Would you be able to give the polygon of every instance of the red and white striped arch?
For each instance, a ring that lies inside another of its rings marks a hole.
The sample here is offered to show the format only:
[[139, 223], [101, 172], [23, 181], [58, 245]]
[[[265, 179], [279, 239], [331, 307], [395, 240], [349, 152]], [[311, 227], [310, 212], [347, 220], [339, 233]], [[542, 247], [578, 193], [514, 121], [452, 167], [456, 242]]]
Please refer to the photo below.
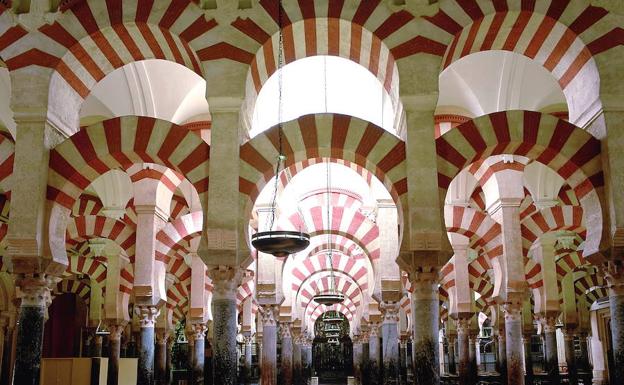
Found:
[[[330, 268], [324, 249], [322, 252], [308, 257], [302, 261], [296, 261], [295, 265], [288, 275], [291, 277], [291, 289], [296, 292], [299, 293], [304, 283], [309, 282], [312, 276], [317, 273], [326, 271]], [[334, 252], [332, 256], [332, 268], [338, 272], [343, 273], [355, 282], [359, 286], [361, 290], [367, 290], [370, 264], [366, 263], [366, 259], [356, 259], [338, 252]]]
[[608, 297], [607, 284], [604, 278], [593, 269], [584, 275], [575, 280], [575, 289], [577, 301], [584, 298], [589, 306], [597, 300]]
[[[306, 115], [283, 124], [283, 151], [286, 156], [286, 167], [308, 160], [315, 160], [319, 158], [338, 158], [359, 165], [375, 175], [385, 186], [390, 193], [398, 207], [403, 207], [401, 203], [407, 190], [405, 163], [405, 143], [399, 139], [376, 125], [357, 118], [345, 115], [325, 113], [321, 114]], [[277, 157], [278, 141], [278, 130], [276, 126], [252, 138], [240, 148], [240, 168], [239, 191], [250, 200], [246, 211], [249, 212], [258, 195], [274, 174], [274, 161]]]
[[209, 146], [193, 133], [170, 122], [147, 117], [128, 116], [106, 120], [88, 127], [75, 134], [54, 148], [50, 153], [50, 175], [48, 181], [48, 198], [69, 209], [87, 186], [98, 177], [113, 168], [126, 168], [136, 163], [155, 163], [172, 169], [180, 173], [191, 182], [205, 202], [207, 192], [208, 178]]
[[521, 223], [521, 231], [523, 239], [523, 248], [528, 251], [532, 244], [542, 235], [551, 232], [561, 230], [565, 230], [576, 233], [584, 239], [585, 229], [583, 221], [583, 209], [579, 206], [555, 206], [537, 211], [531, 215], [524, 218]]
[[189, 310], [190, 300], [189, 302], [190, 294], [190, 280], [186, 281], [179, 281], [171, 285], [167, 291], [167, 308], [172, 311], [173, 315], [174, 324], [179, 321], [185, 318]]
[[65, 293], [71, 293], [75, 294], [82, 299], [84, 303], [88, 306], [90, 302], [90, 285], [84, 282], [78, 280], [72, 279], [64, 279], [57, 284], [53, 293], [56, 296], [61, 295]]
[[203, 222], [203, 212], [197, 211], [182, 216], [166, 224], [156, 235], [156, 241], [155, 259], [169, 264], [174, 252], [179, 251], [183, 253], [195, 252], [197, 250], [186, 250], [186, 246], [181, 244], [182, 241], [187, 241], [199, 237], [202, 230]]
[[86, 193], [79, 196], [72, 207], [71, 216], [75, 217], [87, 215], [98, 215], [103, 208], [103, 205], [101, 201], [98, 196], [92, 195]]
[[125, 250], [131, 261], [134, 261], [136, 237], [136, 229], [120, 221], [103, 216], [93, 215], [87, 215], [70, 218], [67, 223], [66, 234], [66, 242], [68, 246], [73, 247], [79, 243], [92, 238], [106, 238], [118, 244], [121, 248]]
[[444, 214], [446, 226], [446, 231], [466, 236], [470, 241], [469, 246], [477, 251], [482, 250], [487, 254], [489, 258], [493, 258], [502, 254], [501, 228], [499, 224], [491, 218], [488, 214], [469, 207], [445, 205]]
[[12, 187], [11, 183], [12, 177], [14, 157], [14, 147], [15, 145], [12, 139], [9, 138], [4, 135], [0, 135], [0, 192], [5, 194], [10, 192]]
[[319, 158], [306, 159], [300, 162], [295, 163], [285, 168], [284, 172], [280, 173], [279, 187], [280, 191], [286, 188], [290, 180], [300, 172], [310, 166], [321, 163], [328, 162], [344, 166], [353, 170], [364, 179], [369, 186], [372, 184], [373, 174], [367, 169], [356, 163], [347, 160], [336, 158], [323, 158], [319, 157]]

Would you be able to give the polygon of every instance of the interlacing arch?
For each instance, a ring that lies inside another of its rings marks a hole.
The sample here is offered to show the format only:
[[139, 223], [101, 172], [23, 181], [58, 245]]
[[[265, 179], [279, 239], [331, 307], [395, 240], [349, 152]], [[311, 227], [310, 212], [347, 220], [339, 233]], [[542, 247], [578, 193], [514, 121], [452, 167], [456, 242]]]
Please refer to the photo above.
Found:
[[119, 168], [124, 169], [136, 163], [156, 163], [172, 169], [184, 176], [197, 189], [202, 207], [206, 207], [208, 184], [209, 162], [209, 147], [203, 140], [193, 133], [172, 123], [152, 118], [130, 116], [107, 120], [85, 128], [54, 148], [50, 153], [50, 171], [48, 181], [48, 199], [54, 202], [50, 224], [51, 232], [50, 236], [51, 248], [54, 259], [60, 261], [66, 260], [65, 251], [53, 247], [59, 242], [58, 238], [64, 238], [64, 230], [61, 224], [76, 200], [93, 181], [111, 169]]
[[600, 156], [600, 142], [588, 133], [569, 123], [547, 114], [528, 111], [504, 111], [483, 116], [467, 122], [446, 133], [436, 140], [438, 159], [438, 180], [440, 188], [445, 191], [454, 177], [467, 166], [477, 161], [493, 155], [507, 154], [518, 155], [537, 161], [549, 167], [559, 174], [573, 189], [583, 209], [585, 223], [596, 224], [588, 229], [585, 253], [592, 253], [598, 250], [601, 237], [601, 208], [596, 189], [602, 187], [603, 183]]
[[601, 274], [593, 267], [589, 267], [585, 269], [585, 274], [583, 274], [574, 280], [577, 302], [584, 298], [588, 305], [592, 305], [595, 301], [608, 297], [607, 283]]
[[[301, 261], [296, 261], [294, 266], [290, 272], [291, 280], [291, 287], [294, 292], [299, 292], [303, 284], [314, 274], [329, 269], [329, 265], [326, 254], [326, 249], [321, 252], [314, 254]], [[368, 289], [368, 267], [364, 260], [357, 260], [347, 255], [335, 251], [332, 255], [332, 268], [336, 271], [344, 273], [352, 279], [363, 290]]]
[[70, 218], [67, 223], [66, 234], [66, 242], [68, 247], [74, 247], [80, 243], [93, 238], [103, 238], [108, 239], [118, 244], [126, 253], [132, 262], [134, 260], [136, 237], [136, 230], [123, 222], [103, 216], [97, 215], [86, 215]]
[[[324, 113], [303, 116], [283, 124], [283, 152], [286, 157], [285, 168], [306, 160], [322, 158], [339, 158], [361, 166], [375, 175], [384, 185], [396, 203], [398, 208], [402, 207], [407, 189], [407, 183], [405, 171], [405, 143], [382, 128], [361, 119], [339, 114]], [[245, 143], [240, 149], [240, 169], [239, 192], [248, 198], [247, 205], [248, 213], [260, 192], [273, 177], [278, 146], [278, 126], [274, 126]], [[402, 215], [401, 209], [398, 215]]]

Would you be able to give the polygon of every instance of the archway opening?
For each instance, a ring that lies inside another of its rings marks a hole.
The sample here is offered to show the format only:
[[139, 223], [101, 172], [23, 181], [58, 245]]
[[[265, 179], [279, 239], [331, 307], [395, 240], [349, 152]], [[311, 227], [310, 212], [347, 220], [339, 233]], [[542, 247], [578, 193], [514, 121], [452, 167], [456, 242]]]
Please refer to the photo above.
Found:
[[353, 369], [353, 345], [350, 335], [350, 325], [348, 319], [343, 313], [335, 311], [327, 311], [317, 318], [314, 325], [314, 338], [312, 347], [313, 357], [313, 371], [321, 382], [328, 382], [345, 381], [347, 376], [351, 376]]

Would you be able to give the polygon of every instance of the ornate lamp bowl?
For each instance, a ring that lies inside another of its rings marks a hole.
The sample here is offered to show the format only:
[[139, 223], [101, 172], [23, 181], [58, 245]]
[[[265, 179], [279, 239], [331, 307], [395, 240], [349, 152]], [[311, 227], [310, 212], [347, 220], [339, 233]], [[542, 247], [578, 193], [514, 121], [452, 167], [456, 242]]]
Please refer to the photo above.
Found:
[[313, 300], [318, 303], [324, 305], [329, 306], [344, 302], [345, 297], [344, 294], [336, 292], [332, 292], [330, 293], [318, 294], [313, 297]]
[[306, 233], [294, 231], [268, 231], [264, 232], [259, 232], [252, 235], [251, 240], [252, 245], [259, 251], [265, 253], [270, 254], [276, 257], [285, 257], [303, 250], [309, 246], [310, 242], [310, 236]]

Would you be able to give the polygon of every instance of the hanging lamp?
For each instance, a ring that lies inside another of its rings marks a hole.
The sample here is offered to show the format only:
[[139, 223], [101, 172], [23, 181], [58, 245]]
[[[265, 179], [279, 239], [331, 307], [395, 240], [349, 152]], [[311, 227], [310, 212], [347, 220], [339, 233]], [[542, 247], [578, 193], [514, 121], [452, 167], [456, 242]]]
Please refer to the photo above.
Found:
[[279, 0], [278, 9], [279, 43], [278, 48], [278, 90], [279, 94], [278, 103], [278, 152], [275, 176], [275, 182], [268, 222], [267, 231], [257, 232], [251, 236], [251, 243], [258, 251], [272, 255], [276, 257], [285, 257], [303, 250], [309, 246], [310, 242], [310, 237], [308, 233], [301, 231], [292, 231], [272, 230], [275, 222], [276, 201], [280, 174], [284, 169], [283, 165], [287, 157], [283, 154], [282, 141], [283, 132], [282, 127], [282, 93], [283, 43], [282, 18], [282, 4]]
[[335, 279], [332, 260], [333, 255], [331, 243], [331, 234], [329, 231], [332, 222], [330, 217], [331, 213], [331, 172], [330, 161], [327, 159], [326, 168], [327, 192], [327, 220], [328, 222], [327, 227], [328, 231], [327, 236], [327, 240], [328, 248], [327, 257], [330, 269], [329, 282], [329, 290], [324, 293], [318, 293], [313, 298], [314, 301], [320, 304], [328, 306], [334, 305], [343, 302], [345, 298], [344, 294], [338, 291], [335, 286]]

